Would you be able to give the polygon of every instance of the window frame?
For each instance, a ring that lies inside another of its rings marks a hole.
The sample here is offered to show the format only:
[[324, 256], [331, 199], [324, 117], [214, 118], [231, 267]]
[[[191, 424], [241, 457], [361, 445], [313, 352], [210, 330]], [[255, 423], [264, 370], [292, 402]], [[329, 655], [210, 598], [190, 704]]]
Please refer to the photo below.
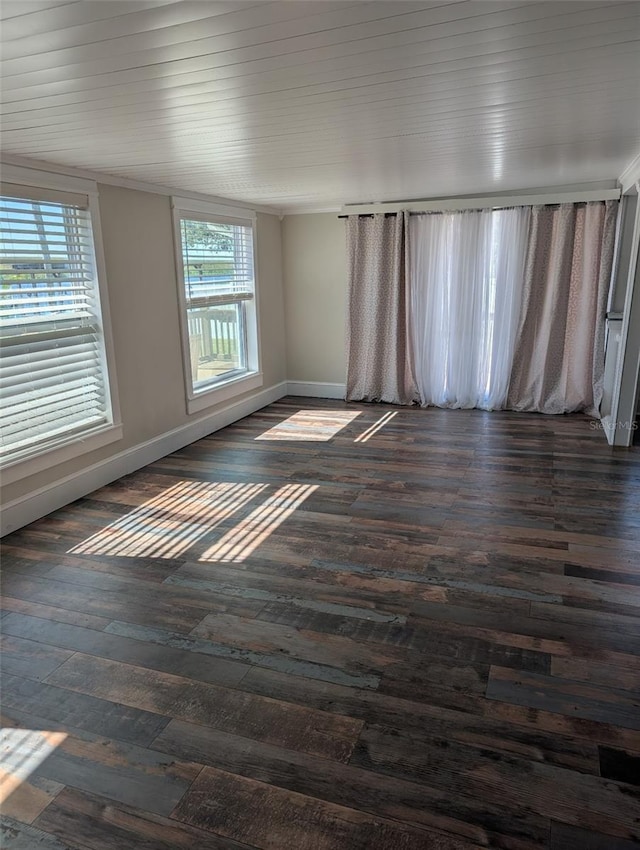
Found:
[[87, 196], [92, 238], [92, 256], [95, 272], [96, 292], [99, 304], [103, 346], [101, 364], [105, 388], [105, 402], [107, 422], [92, 428], [63, 435], [41, 450], [34, 446], [32, 451], [22, 457], [0, 461], [3, 485], [10, 484], [122, 439], [123, 432], [117, 387], [116, 369], [100, 213], [98, 186], [95, 181], [77, 177], [7, 164], [2, 165], [2, 183], [20, 185], [22, 188], [83, 195]]
[[[254, 210], [218, 204], [209, 203], [187, 198], [173, 196], [171, 200], [180, 330], [187, 414], [196, 413], [214, 405], [259, 388], [263, 385], [263, 375], [261, 370], [260, 355], [259, 290], [257, 266], [257, 215]], [[208, 219], [212, 224], [223, 223], [250, 226], [252, 232], [254, 296], [250, 299], [235, 299], [231, 296], [227, 304], [242, 303], [244, 313], [247, 369], [239, 373], [224, 376], [196, 390], [192, 377], [185, 276], [180, 224], [182, 220], [190, 220], [190, 216], [196, 216], [198, 221]]]

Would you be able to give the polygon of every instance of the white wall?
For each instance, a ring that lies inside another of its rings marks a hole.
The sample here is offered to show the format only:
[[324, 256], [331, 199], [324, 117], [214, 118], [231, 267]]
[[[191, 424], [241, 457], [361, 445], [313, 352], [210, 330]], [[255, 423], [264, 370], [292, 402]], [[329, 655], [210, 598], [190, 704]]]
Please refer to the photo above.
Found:
[[5, 532], [78, 496], [118, 476], [203, 435], [285, 393], [286, 367], [280, 220], [274, 215], [259, 214], [257, 220], [257, 273], [258, 277], [263, 390], [233, 400], [234, 410], [229, 411], [229, 401], [192, 416], [186, 413], [184, 376], [182, 364], [170, 197], [99, 183], [99, 197], [119, 395], [124, 434], [123, 439], [2, 487]]
[[282, 229], [287, 363], [287, 374], [290, 382], [315, 382], [344, 385], [346, 373], [346, 352], [345, 345], [347, 273], [346, 246], [344, 222], [334, 213], [284, 216]]

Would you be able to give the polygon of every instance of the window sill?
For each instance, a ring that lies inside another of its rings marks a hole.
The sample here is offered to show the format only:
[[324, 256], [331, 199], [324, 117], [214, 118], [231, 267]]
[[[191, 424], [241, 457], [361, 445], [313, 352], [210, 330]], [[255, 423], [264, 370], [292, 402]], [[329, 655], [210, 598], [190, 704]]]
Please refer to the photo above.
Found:
[[263, 383], [263, 376], [261, 372], [252, 372], [215, 385], [208, 389], [193, 395], [187, 398], [187, 410], [189, 414], [200, 412], [212, 406], [229, 400], [252, 390], [262, 387]]
[[62, 444], [42, 451], [35, 455], [9, 463], [0, 470], [3, 485], [7, 485], [35, 474], [122, 439], [123, 433], [123, 424], [113, 424], [83, 435], [77, 435]]

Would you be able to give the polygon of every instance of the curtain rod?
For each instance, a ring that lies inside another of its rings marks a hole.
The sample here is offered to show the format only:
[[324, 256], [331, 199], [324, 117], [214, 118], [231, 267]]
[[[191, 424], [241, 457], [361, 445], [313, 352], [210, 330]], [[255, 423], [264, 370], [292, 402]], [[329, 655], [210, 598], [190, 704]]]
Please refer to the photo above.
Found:
[[[480, 211], [488, 209], [495, 210], [504, 209], [508, 209], [508, 207], [484, 207], [480, 208], [470, 208], [463, 210], [437, 210], [429, 211], [407, 211], [411, 217], [412, 216], [430, 214], [439, 214], [449, 212], [476, 211]], [[373, 213], [358, 213], [357, 218], [373, 218], [375, 214]], [[383, 213], [385, 217], [394, 217], [402, 213], [400, 212], [385, 212]], [[337, 215], [338, 219], [347, 219], [355, 215], [353, 214], [343, 214]]]
[[553, 205], [564, 203], [582, 203], [593, 201], [616, 200], [620, 198], [620, 187], [610, 189], [598, 189], [550, 192], [544, 193], [478, 197], [472, 198], [449, 198], [434, 200], [397, 202], [389, 203], [343, 205], [340, 218], [352, 215], [372, 215], [376, 213], [395, 214], [406, 211], [415, 213], [428, 212], [448, 212], [491, 208], [498, 209], [518, 206]]
[[[374, 213], [360, 213], [357, 217], [361, 218], [365, 218], [374, 217]], [[400, 213], [394, 212], [384, 212], [385, 217], [393, 217], [398, 215]], [[338, 215], [338, 219], [346, 219], [351, 216], [347, 214], [342, 214]], [[411, 213], [416, 215], [420, 213], [418, 213]]]
[[[452, 209], [430, 210], [416, 211], [406, 210], [395, 212], [384, 212], [384, 217], [394, 217], [406, 211], [411, 216], [438, 214], [457, 212], [466, 212], [490, 210], [495, 211], [515, 208], [512, 206], [501, 206], [492, 207], [470, 207], [456, 210]], [[350, 214], [342, 214], [338, 215], [338, 219], [347, 219], [355, 215], [359, 218], [373, 218], [376, 213], [352, 213]], [[581, 206], [587, 203], [586, 201], [574, 201], [573, 203]], [[561, 204], [546, 204], [543, 206], [558, 206]], [[514, 205], [517, 206], [526, 206], [524, 205]], [[536, 206], [541, 206], [537, 203]]]
[[[443, 209], [441, 210], [407, 211], [410, 216], [429, 215], [433, 215], [456, 212], [473, 212], [490, 210], [495, 211], [513, 208], [513, 207], [500, 206], [498, 207], [471, 207], [460, 210]], [[384, 212], [384, 217], [394, 217], [401, 214], [406, 211]], [[372, 218], [376, 215], [373, 213], [358, 213], [357, 218]], [[344, 214], [338, 215], [338, 219], [347, 219], [357, 214]], [[588, 202], [573, 202], [579, 205], [583, 205]], [[544, 206], [559, 206], [559, 204], [548, 204]]]

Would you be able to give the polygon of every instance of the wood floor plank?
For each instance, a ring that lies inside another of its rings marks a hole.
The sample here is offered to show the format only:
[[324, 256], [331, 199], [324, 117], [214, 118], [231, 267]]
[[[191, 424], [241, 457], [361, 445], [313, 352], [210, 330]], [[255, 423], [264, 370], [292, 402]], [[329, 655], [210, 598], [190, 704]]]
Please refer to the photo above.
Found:
[[510, 850], [517, 841], [520, 848], [545, 846], [548, 829], [547, 818], [522, 813], [516, 823], [497, 807], [462, 794], [454, 797], [437, 782], [426, 785], [384, 775], [349, 764], [316, 760], [304, 754], [257, 742], [248, 743], [243, 738], [181, 721], [172, 721], [151, 746], [183, 758], [196, 758], [208, 765], [349, 808], [358, 808], [374, 816], [393, 819], [422, 828], [444, 831], [481, 845]]
[[[64, 788], [64, 784], [56, 781], [37, 776], [30, 775], [2, 801], [2, 815], [30, 825], [35, 819], [55, 798]], [[3, 842], [0, 846], [7, 846]]]
[[550, 850], [637, 850], [638, 842], [596, 833], [589, 830], [552, 821], [550, 835]]
[[640, 698], [624, 691], [537, 674], [492, 667], [486, 693], [487, 699], [501, 701], [536, 709], [541, 708], [570, 716], [593, 720], [628, 729], [640, 731]]
[[53, 647], [60, 647], [71, 652], [81, 652], [114, 661], [120, 661], [155, 670], [186, 676], [199, 681], [210, 682], [230, 687], [241, 681], [248, 669], [246, 665], [227, 658], [202, 657], [185, 649], [183, 644], [189, 641], [176, 634], [173, 643], [165, 640], [162, 650], [152, 641], [138, 639], [149, 632], [132, 629], [129, 633], [125, 628], [100, 632], [23, 615], [11, 614], [2, 625], [5, 634], [39, 643], [50, 652]]
[[26, 712], [41, 718], [119, 740], [145, 745], [151, 742], [168, 722], [168, 718], [153, 712], [138, 709], [114, 702], [108, 698], [102, 699], [61, 688], [42, 682], [37, 682], [2, 673], [2, 711], [11, 717], [15, 708], [19, 713]]
[[72, 652], [45, 645], [39, 642], [12, 636], [8, 630], [3, 623], [3, 633], [0, 639], [0, 650], [3, 672], [37, 680], [41, 680], [45, 678], [72, 655]]
[[[482, 595], [483, 601], [487, 603], [486, 597], [501, 597], [503, 609], [508, 604], [505, 600], [519, 600], [523, 603], [534, 601], [562, 601], [559, 597], [550, 594], [505, 586], [504, 581], [492, 584], [490, 580], [493, 576], [485, 564], [482, 572], [469, 576], [470, 568], [468, 564], [461, 568], [458, 559], [455, 565], [448, 562], [443, 558], [431, 556], [425, 568], [424, 561], [420, 562], [418, 570], [406, 570], [406, 564], [383, 569], [374, 565], [353, 563], [346, 564], [317, 558], [312, 561], [312, 565], [335, 576], [344, 575], [343, 583], [357, 586], [357, 578], [364, 576], [371, 577], [368, 585], [372, 589], [384, 588], [404, 591], [419, 599], [420, 585], [440, 587], [458, 591], [466, 595]], [[529, 608], [528, 604], [520, 604], [516, 609], [522, 612], [528, 612]], [[516, 608], [516, 604], [512, 604], [510, 608]]]
[[194, 721], [256, 739], [340, 761], [348, 760], [362, 725], [359, 720], [303, 708], [288, 703], [154, 671], [122, 663], [109, 661], [77, 653], [49, 677], [50, 684], [102, 699], [114, 699], [135, 709]]
[[[474, 796], [488, 802], [508, 804], [514, 813], [533, 811], [540, 815], [575, 825], [583, 825], [619, 837], [640, 840], [640, 824], [638, 818], [640, 791], [629, 786], [621, 786], [594, 776], [582, 775], [578, 781], [572, 771], [538, 762], [531, 762], [514, 756], [497, 758], [490, 757], [478, 748], [404, 735], [397, 730], [366, 725], [350, 762], [355, 765], [426, 784], [437, 782], [446, 787], [454, 798], [459, 794]], [[562, 798], [557, 795], [560, 786], [563, 790]]]
[[9, 545], [3, 545], [2, 560], [2, 568], [5, 575], [10, 573], [31, 575], [36, 576], [45, 574], [50, 568], [50, 564], [44, 555], [37, 559], [28, 558], [23, 556], [23, 551], [20, 547], [16, 547]]
[[226, 632], [229, 636], [225, 642], [211, 641], [201, 636], [200, 626], [196, 627], [188, 637], [165, 630], [139, 626], [115, 621], [106, 628], [109, 633], [132, 638], [165, 647], [177, 648], [201, 655], [240, 661], [250, 665], [265, 667], [301, 676], [363, 688], [378, 688], [380, 679], [375, 666], [365, 668], [371, 672], [350, 671], [354, 666], [343, 662], [346, 669], [342, 669], [338, 666], [303, 659], [305, 654], [320, 655], [320, 652], [311, 653], [305, 648], [303, 640], [297, 641], [297, 657], [292, 657], [284, 648], [276, 649], [271, 645], [257, 644], [263, 648], [257, 649], [234, 645], [242, 641], [235, 632]]
[[[329, 803], [206, 766], [174, 813], [176, 819], [243, 842], [256, 845], [265, 850], [281, 850], [285, 847], [308, 848], [323, 847], [329, 850], [348, 847], [352, 850], [479, 850], [479, 845], [449, 837], [442, 833], [424, 831], [378, 817], [372, 817], [355, 810]], [[241, 817], [249, 804], [252, 812], [251, 818]]]
[[[164, 850], [197, 847], [206, 850], [386, 850], [483, 847], [498, 850], [627, 850], [640, 844], [640, 727], [640, 447], [612, 451], [588, 417], [410, 408], [332, 400], [285, 398], [6, 537], [3, 543], [3, 726], [36, 736], [53, 735], [59, 744], [10, 795], [2, 837], [15, 850]], [[302, 488], [307, 496], [284, 521], [260, 525], [260, 539], [247, 539], [249, 516], [284, 485]], [[356, 439], [388, 411], [395, 417], [367, 442]], [[351, 422], [325, 441], [311, 440], [335, 422]], [[249, 495], [221, 508], [214, 496], [229, 492]], [[137, 522], [150, 505], [153, 513], [148, 536]], [[231, 559], [216, 544], [231, 540], [238, 551]], [[287, 440], [263, 438], [284, 429]]]
[[640, 750], [640, 737], [637, 731], [618, 726], [608, 723], [571, 716], [545, 709], [538, 709], [527, 706], [522, 706], [496, 700], [486, 700], [482, 706], [483, 715], [497, 722], [543, 731], [554, 735], [559, 734], [573, 739], [586, 741], [596, 744], [604, 744], [635, 752]]
[[568, 623], [589, 627], [583, 630], [588, 633], [592, 627], [604, 628], [609, 631], [614, 629], [620, 634], [625, 634], [636, 638], [640, 636], [640, 617], [626, 616], [609, 612], [604, 613], [590, 609], [581, 609], [568, 606], [549, 605], [544, 603], [531, 603], [530, 612], [531, 616], [559, 623]]
[[[529, 615], [530, 600], [515, 598], [508, 588], [503, 594], [502, 588], [487, 584], [471, 589], [453, 581], [449, 585], [426, 574], [425, 560], [431, 561], [436, 559], [429, 551], [424, 557], [394, 551], [381, 555], [380, 551], [351, 548], [348, 562], [313, 558], [309, 563], [284, 562], [273, 559], [251, 557], [250, 568], [258, 572], [288, 576], [335, 584], [357, 594], [361, 591], [375, 593], [386, 598], [408, 596], [410, 603], [419, 600], [456, 604], [524, 615]], [[375, 560], [384, 560], [387, 565], [383, 568], [375, 565]]]
[[10, 576], [2, 583], [6, 585], [6, 592], [15, 597], [47, 604], [51, 603], [58, 607], [108, 618], [128, 620], [141, 624], [158, 625], [175, 629], [189, 631], [203, 618], [202, 608], [187, 608], [173, 607], [168, 600], [163, 604], [147, 605], [141, 598], [125, 592], [101, 590], [99, 594], [90, 588], [34, 577]]
[[[587, 739], [595, 733], [590, 725], [586, 723], [585, 740], [576, 739], [572, 729], [564, 730], [550, 724], [549, 731], [540, 724], [498, 721], [482, 716], [483, 703], [474, 696], [468, 696], [466, 700], [457, 695], [455, 707], [446, 707], [433, 702], [419, 702], [375, 692], [361, 691], [300, 678], [253, 667], [247, 674], [241, 686], [253, 693], [279, 697], [288, 701], [359, 718], [365, 722], [420, 734], [426, 728], [433, 736], [476, 744], [484, 750], [523, 755], [527, 758], [570, 767], [578, 772], [599, 773], [597, 745]], [[620, 731], [605, 727], [601, 733], [601, 739], [621, 741]], [[475, 713], [468, 710], [467, 702], [471, 702]]]
[[43, 850], [61, 850], [67, 846], [84, 850], [192, 850], [255, 850], [250, 846], [179, 823], [172, 819], [163, 817], [124, 805], [115, 805], [107, 799], [72, 789], [65, 789], [56, 799], [36, 820], [34, 826], [56, 837], [61, 844], [43, 845]]
[[[158, 751], [123, 741], [117, 741], [67, 726], [63, 734], [59, 735], [55, 746], [43, 761], [32, 765], [28, 779], [15, 790], [3, 806], [3, 812], [30, 823], [34, 820], [65, 786], [84, 792], [99, 795], [109, 800], [168, 817], [200, 771], [203, 765], [191, 760], [185, 761]], [[24, 730], [24, 718], [17, 720], [3, 716], [2, 720], [5, 733], [9, 730], [19, 734]], [[17, 804], [30, 812], [38, 807], [29, 820], [17, 814]]]
[[[421, 602], [415, 604], [416, 614], [409, 618], [408, 627], [415, 627], [416, 634], [436, 634], [436, 640], [450, 639], [476, 642], [481, 646], [488, 645], [491, 653], [497, 655], [501, 652], [507, 662], [496, 664], [539, 673], [548, 673], [556, 658], [570, 658], [607, 663], [616, 669], [630, 673], [640, 673], [640, 650], [637, 639], [599, 628], [586, 629], [560, 623], [549, 623], [524, 616], [511, 616], [505, 613], [494, 615], [488, 611]], [[446, 609], [450, 608], [450, 617], [446, 617]]]
[[202, 616], [213, 611], [222, 613], [229, 611], [248, 617], [254, 616], [264, 604], [253, 600], [239, 600], [234, 597], [222, 597], [218, 595], [214, 598], [190, 589], [169, 588], [163, 583], [149, 582], [131, 575], [131, 568], [129, 575], [114, 575], [104, 570], [96, 570], [60, 565], [53, 565], [39, 577], [44, 580], [56, 582], [56, 587], [69, 583], [71, 593], [78, 592], [78, 588], [89, 588], [111, 598], [124, 595], [144, 598], [146, 608], [157, 604], [157, 609], [162, 609], [167, 605], [173, 606], [177, 611], [184, 610], [187, 616]]
[[71, 845], [64, 842], [53, 835], [35, 827], [28, 825], [23, 821], [12, 817], [7, 813], [0, 816], [0, 837], [2, 841], [1, 846], [7, 850], [78, 850], [79, 845], [75, 843]]
[[98, 617], [84, 613], [56, 607], [21, 599], [17, 599], [3, 593], [2, 600], [3, 614], [14, 612], [50, 620], [99, 630], [108, 625], [111, 620], [107, 617]]
[[228, 615], [208, 615], [190, 632], [193, 636], [220, 642], [231, 642], [235, 645], [257, 650], [295, 654], [306, 660], [325, 665], [359, 669], [366, 666], [370, 669], [382, 669], [396, 660], [397, 656], [392, 652], [388, 654], [344, 637], [318, 633], [272, 623], [258, 619], [252, 621]]
[[627, 571], [588, 567], [568, 563], [565, 567], [565, 575], [577, 577], [586, 578], [593, 580], [616, 584], [640, 585], [640, 572], [631, 570]]
[[347, 592], [329, 585], [325, 587], [314, 583], [269, 577], [246, 570], [234, 570], [221, 563], [214, 568], [207, 565], [187, 564], [164, 582], [168, 585], [195, 589], [267, 602], [283, 601], [297, 607], [381, 623], [402, 624], [406, 619], [406, 603], [391, 603], [379, 611], [376, 606], [380, 602], [379, 598], [367, 599], [361, 594], [360, 601], [366, 604], [354, 605]]
[[588, 682], [610, 688], [627, 690], [640, 696], [640, 668], [635, 668], [622, 667], [614, 663], [585, 658], [552, 657], [551, 662], [551, 674], [560, 678]]
[[25, 564], [30, 563], [34, 565], [34, 570], [29, 574], [37, 574], [48, 571], [53, 566], [66, 566], [105, 572], [112, 574], [137, 577], [149, 582], [160, 583], [183, 562], [165, 559], [116, 557], [81, 556], [67, 552], [60, 553], [31, 546], [18, 545], [12, 535], [7, 543], [3, 543], [3, 551], [19, 556]]

